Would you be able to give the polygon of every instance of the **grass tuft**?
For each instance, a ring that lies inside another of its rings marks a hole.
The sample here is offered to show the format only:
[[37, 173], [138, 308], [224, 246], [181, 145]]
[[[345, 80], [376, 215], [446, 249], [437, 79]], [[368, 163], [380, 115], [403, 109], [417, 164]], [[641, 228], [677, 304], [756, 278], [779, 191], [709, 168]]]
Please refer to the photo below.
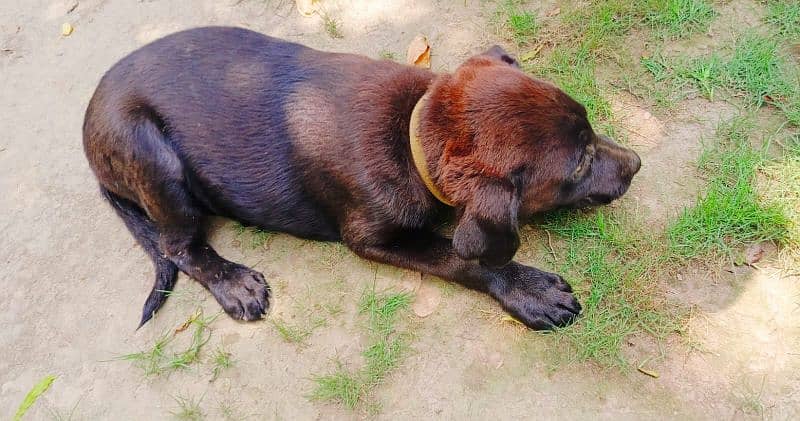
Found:
[[499, 5], [495, 14], [495, 18], [499, 31], [505, 33], [518, 46], [520, 46], [532, 44], [539, 30], [539, 25], [537, 21], [535, 13], [521, 9], [522, 2], [519, 0], [506, 0]]
[[208, 331], [209, 326], [218, 316], [204, 317], [199, 309], [187, 322], [186, 327], [194, 327], [189, 345], [182, 351], [168, 355], [167, 350], [168, 345], [173, 341], [177, 332], [170, 332], [158, 338], [149, 350], [125, 355], [117, 359], [130, 361], [143, 370], [145, 376], [159, 375], [181, 369], [186, 369], [198, 361], [201, 350], [211, 337]]
[[200, 406], [203, 397], [196, 399], [191, 397], [175, 396], [174, 399], [178, 406], [177, 411], [171, 413], [176, 419], [184, 421], [197, 421], [201, 420], [205, 417]]
[[213, 369], [213, 373], [211, 381], [216, 380], [223, 370], [231, 368], [234, 364], [231, 353], [226, 351], [221, 348], [217, 348], [214, 353], [212, 357]]
[[666, 263], [660, 257], [659, 243], [641, 231], [634, 231], [625, 227], [637, 225], [621, 215], [607, 214], [602, 211], [587, 213], [561, 211], [548, 216], [542, 226], [547, 231], [554, 234], [561, 240], [553, 252], [564, 257], [554, 262], [556, 270], [570, 279], [576, 294], [584, 305], [584, 312], [574, 325], [557, 331], [556, 341], [567, 341], [572, 350], [569, 357], [581, 361], [594, 361], [604, 366], [627, 367], [627, 362], [622, 353], [622, 343], [627, 336], [639, 332], [647, 332], [661, 338], [676, 330], [679, 322], [654, 292], [653, 280]]
[[392, 370], [397, 367], [408, 348], [408, 334], [396, 330], [396, 322], [399, 313], [409, 308], [411, 301], [411, 295], [404, 293], [376, 293], [374, 286], [363, 293], [359, 307], [359, 313], [368, 317], [369, 346], [362, 353], [365, 363], [361, 369], [353, 372], [345, 369], [340, 362], [334, 373], [314, 377], [316, 385], [310, 397], [316, 400], [339, 402], [348, 408], [353, 409], [366, 398], [370, 391], [380, 384]]
[[278, 318], [272, 318], [271, 322], [280, 336], [285, 342], [303, 345], [316, 328], [326, 325], [324, 318], [319, 318], [312, 320], [307, 325], [292, 324], [284, 321]]
[[323, 17], [323, 28], [330, 38], [337, 39], [345, 38], [343, 34], [340, 27], [341, 24], [339, 20], [330, 16], [326, 14]]
[[789, 221], [779, 206], [763, 203], [756, 190], [756, 176], [765, 161], [764, 151], [754, 149], [749, 141], [753, 122], [743, 118], [736, 118], [718, 127], [718, 144], [704, 153], [700, 161], [701, 170], [708, 176], [708, 187], [693, 207], [686, 209], [668, 229], [669, 249], [681, 258], [691, 258], [716, 253], [731, 255], [733, 249], [747, 243], [772, 240], [782, 241], [787, 238]]
[[237, 239], [242, 240], [245, 236], [249, 238], [249, 247], [253, 249], [264, 247], [270, 240], [273, 236], [272, 232], [261, 230], [255, 227], [249, 227], [235, 221], [234, 225], [234, 229]]
[[790, 40], [800, 40], [800, 1], [796, 0], [766, 0], [767, 12], [764, 21], [775, 26], [779, 35]]
[[673, 39], [686, 37], [694, 33], [707, 31], [711, 22], [717, 15], [710, 2], [703, 0], [650, 0], [648, 6], [649, 11], [645, 15], [645, 22], [663, 38], [669, 38]]

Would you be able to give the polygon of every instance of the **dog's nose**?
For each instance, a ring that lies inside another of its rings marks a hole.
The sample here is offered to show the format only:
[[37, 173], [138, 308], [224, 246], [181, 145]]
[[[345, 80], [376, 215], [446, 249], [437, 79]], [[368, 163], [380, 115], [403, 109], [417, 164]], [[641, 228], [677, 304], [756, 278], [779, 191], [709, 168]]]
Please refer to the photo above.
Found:
[[631, 177], [636, 174], [640, 170], [641, 166], [641, 159], [637, 153], [633, 151], [630, 151], [631, 155], [630, 166], [630, 173]]

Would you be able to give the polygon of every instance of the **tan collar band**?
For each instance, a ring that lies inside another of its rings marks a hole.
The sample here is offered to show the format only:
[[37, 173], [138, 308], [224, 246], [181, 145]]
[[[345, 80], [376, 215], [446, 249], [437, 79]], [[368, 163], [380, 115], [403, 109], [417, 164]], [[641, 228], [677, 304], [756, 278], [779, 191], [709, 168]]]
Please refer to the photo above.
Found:
[[428, 94], [426, 93], [416, 104], [412, 112], [409, 125], [409, 131], [410, 147], [413, 161], [419, 175], [426, 186], [436, 199], [445, 204], [452, 207], [453, 203], [446, 199], [444, 195], [434, 183], [429, 172], [427, 162], [422, 144], [419, 137], [420, 115], [422, 109], [427, 102]]

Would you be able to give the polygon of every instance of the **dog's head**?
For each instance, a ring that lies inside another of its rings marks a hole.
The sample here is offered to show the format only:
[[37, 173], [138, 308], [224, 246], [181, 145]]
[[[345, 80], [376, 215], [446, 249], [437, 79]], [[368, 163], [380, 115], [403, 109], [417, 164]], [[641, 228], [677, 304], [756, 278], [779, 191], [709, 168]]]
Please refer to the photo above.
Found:
[[584, 107], [552, 84], [529, 77], [518, 69], [517, 61], [497, 46], [470, 59], [452, 74], [439, 77], [433, 85], [421, 126], [423, 136], [435, 140], [437, 159], [433, 175], [439, 187], [456, 206], [460, 217], [452, 239], [455, 250], [464, 259], [478, 259], [488, 266], [499, 266], [510, 262], [519, 245], [518, 222], [520, 218], [558, 207], [580, 207], [608, 203], [625, 193], [640, 166], [640, 159], [636, 153], [593, 131]]

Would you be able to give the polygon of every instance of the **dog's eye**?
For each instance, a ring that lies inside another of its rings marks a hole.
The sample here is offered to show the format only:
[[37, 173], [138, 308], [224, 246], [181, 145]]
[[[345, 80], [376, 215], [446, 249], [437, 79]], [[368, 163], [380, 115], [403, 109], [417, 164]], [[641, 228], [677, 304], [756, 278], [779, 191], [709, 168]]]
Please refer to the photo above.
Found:
[[594, 155], [595, 149], [594, 145], [590, 144], [586, 148], [584, 152], [581, 156], [579, 162], [577, 166], [573, 172], [572, 176], [570, 177], [572, 181], [576, 181], [584, 176], [589, 169], [592, 163]]

